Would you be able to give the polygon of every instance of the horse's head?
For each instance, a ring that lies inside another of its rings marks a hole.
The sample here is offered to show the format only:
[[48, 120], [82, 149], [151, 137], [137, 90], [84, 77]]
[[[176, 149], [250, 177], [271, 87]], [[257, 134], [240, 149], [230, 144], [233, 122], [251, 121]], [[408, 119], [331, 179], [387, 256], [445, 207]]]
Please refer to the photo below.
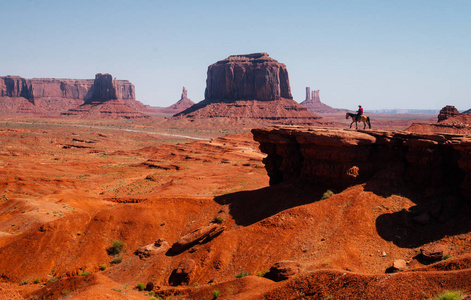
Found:
[[346, 115], [346, 119], [350, 118], [349, 117], [349, 113], [347, 111]]

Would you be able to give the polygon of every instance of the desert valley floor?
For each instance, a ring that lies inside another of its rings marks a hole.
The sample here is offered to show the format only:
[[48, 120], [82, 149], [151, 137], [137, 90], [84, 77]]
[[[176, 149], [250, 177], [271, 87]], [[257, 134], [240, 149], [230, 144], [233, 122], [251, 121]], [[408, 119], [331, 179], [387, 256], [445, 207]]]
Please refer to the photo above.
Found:
[[[428, 299], [446, 290], [460, 290], [469, 294], [471, 290], [471, 224], [469, 205], [454, 204], [445, 218], [423, 222], [410, 220], [421, 213], [415, 210], [419, 204], [407, 190], [396, 189], [390, 193], [378, 193], [364, 184], [356, 184], [340, 191], [328, 186], [313, 186], [284, 183], [270, 185], [262, 153], [250, 130], [215, 129], [198, 126], [157, 126], [148, 120], [132, 121], [74, 121], [58, 118], [11, 117], [0, 120], [0, 299], [150, 299], [280, 299]], [[217, 228], [221, 232], [176, 251], [175, 243], [199, 228]], [[286, 280], [276, 281], [264, 276], [276, 262], [294, 263], [298, 271]], [[446, 258], [432, 263], [424, 260], [420, 254], [423, 247], [438, 245], [446, 247]], [[407, 262], [407, 271], [388, 273], [395, 259]], [[112, 252], [115, 241], [122, 242], [122, 249]], [[393, 127], [405, 127], [404, 121], [392, 121]], [[331, 189], [335, 192], [330, 198], [322, 199], [325, 192]], [[190, 272], [182, 276], [176, 269], [185, 269], [185, 263]], [[147, 291], [139, 291], [138, 283], [148, 286]]]

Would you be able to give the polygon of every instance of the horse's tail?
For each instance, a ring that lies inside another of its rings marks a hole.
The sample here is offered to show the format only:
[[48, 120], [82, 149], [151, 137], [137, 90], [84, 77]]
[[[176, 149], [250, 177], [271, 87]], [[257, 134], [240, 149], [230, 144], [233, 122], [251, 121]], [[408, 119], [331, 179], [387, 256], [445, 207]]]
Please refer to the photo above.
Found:
[[370, 129], [371, 129], [371, 125], [369, 116], [367, 116], [367, 121], [369, 128]]

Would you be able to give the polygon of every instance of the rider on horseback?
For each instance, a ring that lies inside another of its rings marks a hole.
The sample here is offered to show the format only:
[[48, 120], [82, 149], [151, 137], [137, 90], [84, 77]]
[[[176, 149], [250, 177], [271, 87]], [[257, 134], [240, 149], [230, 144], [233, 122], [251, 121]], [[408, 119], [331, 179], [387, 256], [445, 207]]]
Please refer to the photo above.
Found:
[[358, 121], [360, 116], [363, 115], [363, 108], [360, 106], [362, 105], [358, 105], [359, 108], [357, 112], [356, 119]]

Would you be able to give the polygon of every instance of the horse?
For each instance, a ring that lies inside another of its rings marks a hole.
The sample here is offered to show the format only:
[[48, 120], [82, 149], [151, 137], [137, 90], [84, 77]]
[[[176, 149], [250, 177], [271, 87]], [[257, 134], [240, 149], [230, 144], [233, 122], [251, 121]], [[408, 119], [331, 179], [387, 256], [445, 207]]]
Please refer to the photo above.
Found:
[[356, 129], [358, 129], [357, 122], [363, 122], [364, 124], [364, 129], [366, 128], [366, 124], [368, 124], [370, 130], [371, 128], [370, 119], [369, 117], [365, 115], [360, 115], [357, 120], [357, 114], [347, 112], [346, 114], [346, 118], [347, 120], [350, 116], [352, 119], [352, 123], [350, 124], [350, 128], [351, 128], [353, 123], [357, 124], [356, 125]]

